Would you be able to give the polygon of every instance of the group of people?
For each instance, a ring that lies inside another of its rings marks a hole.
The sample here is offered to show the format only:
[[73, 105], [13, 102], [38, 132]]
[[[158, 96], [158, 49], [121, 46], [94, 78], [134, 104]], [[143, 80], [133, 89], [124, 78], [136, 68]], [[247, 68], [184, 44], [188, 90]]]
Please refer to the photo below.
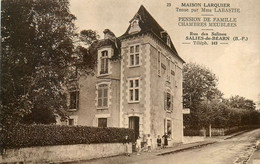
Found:
[[[140, 153], [142, 150], [145, 151], [151, 152], [152, 144], [152, 139], [150, 135], [149, 133], [146, 139], [146, 147], [145, 145], [143, 149], [141, 145], [142, 141], [140, 136], [139, 136], [136, 142], [136, 145], [137, 155], [140, 155]], [[163, 134], [162, 139], [159, 134], [158, 136], [157, 141], [157, 148], [159, 149], [164, 148], [168, 146], [168, 138], [167, 140], [168, 136], [166, 132], [164, 136]]]

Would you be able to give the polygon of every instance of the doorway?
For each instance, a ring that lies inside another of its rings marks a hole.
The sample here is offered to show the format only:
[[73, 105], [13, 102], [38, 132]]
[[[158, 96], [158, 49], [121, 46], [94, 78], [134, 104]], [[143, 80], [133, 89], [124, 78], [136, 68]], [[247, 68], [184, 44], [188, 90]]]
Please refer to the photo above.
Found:
[[129, 128], [133, 129], [135, 134], [134, 137], [134, 141], [136, 141], [139, 135], [139, 117], [135, 116], [131, 116], [130, 118], [129, 116]]

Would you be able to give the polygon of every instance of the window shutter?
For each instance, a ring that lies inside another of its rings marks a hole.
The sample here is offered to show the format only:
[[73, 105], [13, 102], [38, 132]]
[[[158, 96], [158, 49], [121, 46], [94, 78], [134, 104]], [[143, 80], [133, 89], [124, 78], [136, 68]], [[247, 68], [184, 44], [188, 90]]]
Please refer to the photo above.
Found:
[[105, 73], [108, 73], [108, 59], [106, 57], [105, 62], [106, 62], [105, 67]]
[[167, 119], [164, 119], [164, 135], [167, 131]]
[[79, 109], [79, 91], [77, 91], [76, 102], [76, 109]]
[[173, 112], [173, 95], [171, 95], [171, 109]]
[[99, 88], [98, 91], [98, 106], [101, 107], [102, 105], [102, 89]]
[[164, 110], [167, 110], [167, 92], [164, 92]]

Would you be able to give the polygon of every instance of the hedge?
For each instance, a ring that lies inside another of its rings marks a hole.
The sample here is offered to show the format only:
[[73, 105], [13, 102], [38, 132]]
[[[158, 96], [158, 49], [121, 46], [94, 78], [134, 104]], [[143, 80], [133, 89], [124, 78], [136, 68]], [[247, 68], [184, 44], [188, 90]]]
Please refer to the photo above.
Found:
[[17, 148], [38, 146], [59, 145], [81, 144], [104, 143], [123, 143], [125, 140], [125, 135], [129, 136], [128, 142], [131, 142], [134, 137], [134, 132], [132, 129], [120, 128], [104, 128], [94, 127], [78, 126], [56, 125], [19, 125], [15, 126], [4, 127], [1, 131], [1, 148]]
[[255, 129], [260, 128], [260, 125], [248, 125], [244, 126], [241, 126], [229, 128], [225, 129], [225, 135], [227, 135], [238, 132], [243, 131], [251, 130]]
[[184, 136], [201, 136], [200, 130], [192, 129], [184, 129]]

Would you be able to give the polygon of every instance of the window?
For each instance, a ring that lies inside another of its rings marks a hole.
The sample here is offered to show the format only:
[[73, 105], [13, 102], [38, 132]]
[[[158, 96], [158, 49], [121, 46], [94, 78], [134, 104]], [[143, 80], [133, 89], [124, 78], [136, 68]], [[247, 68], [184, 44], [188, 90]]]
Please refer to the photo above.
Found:
[[161, 53], [159, 50], [158, 52], [157, 56], [158, 54], [157, 59], [157, 71], [159, 77], [161, 74]]
[[67, 125], [73, 125], [71, 126], [76, 125], [77, 125], [77, 120], [78, 116], [74, 115], [72, 117], [71, 115], [67, 121]]
[[79, 105], [79, 91], [72, 91], [74, 92], [70, 92], [70, 103], [69, 108], [72, 109], [78, 109]]
[[165, 121], [165, 133], [167, 133], [168, 137], [171, 138], [172, 134], [172, 121], [171, 120], [166, 118]]
[[108, 84], [100, 84], [98, 87], [98, 108], [103, 107], [108, 107]]
[[101, 56], [100, 63], [101, 61], [100, 66], [100, 75], [104, 74], [108, 74], [108, 51], [103, 51], [101, 52]]
[[166, 111], [171, 112], [173, 109], [173, 95], [170, 95], [172, 94], [168, 91], [164, 93], [164, 103], [165, 101], [164, 107]]
[[129, 102], [138, 102], [139, 100], [139, 84], [140, 86], [139, 81], [139, 79], [130, 79], [129, 82]]
[[140, 54], [140, 46], [138, 45], [134, 45], [136, 46], [130, 46], [130, 66], [136, 66], [140, 65], [139, 52]]
[[74, 119], [68, 119], [68, 125], [74, 125]]
[[107, 118], [98, 118], [98, 127], [107, 127]]
[[171, 62], [169, 58], [166, 58], [167, 65], [167, 69], [166, 67], [167, 71], [166, 79], [169, 83], [171, 80]]

